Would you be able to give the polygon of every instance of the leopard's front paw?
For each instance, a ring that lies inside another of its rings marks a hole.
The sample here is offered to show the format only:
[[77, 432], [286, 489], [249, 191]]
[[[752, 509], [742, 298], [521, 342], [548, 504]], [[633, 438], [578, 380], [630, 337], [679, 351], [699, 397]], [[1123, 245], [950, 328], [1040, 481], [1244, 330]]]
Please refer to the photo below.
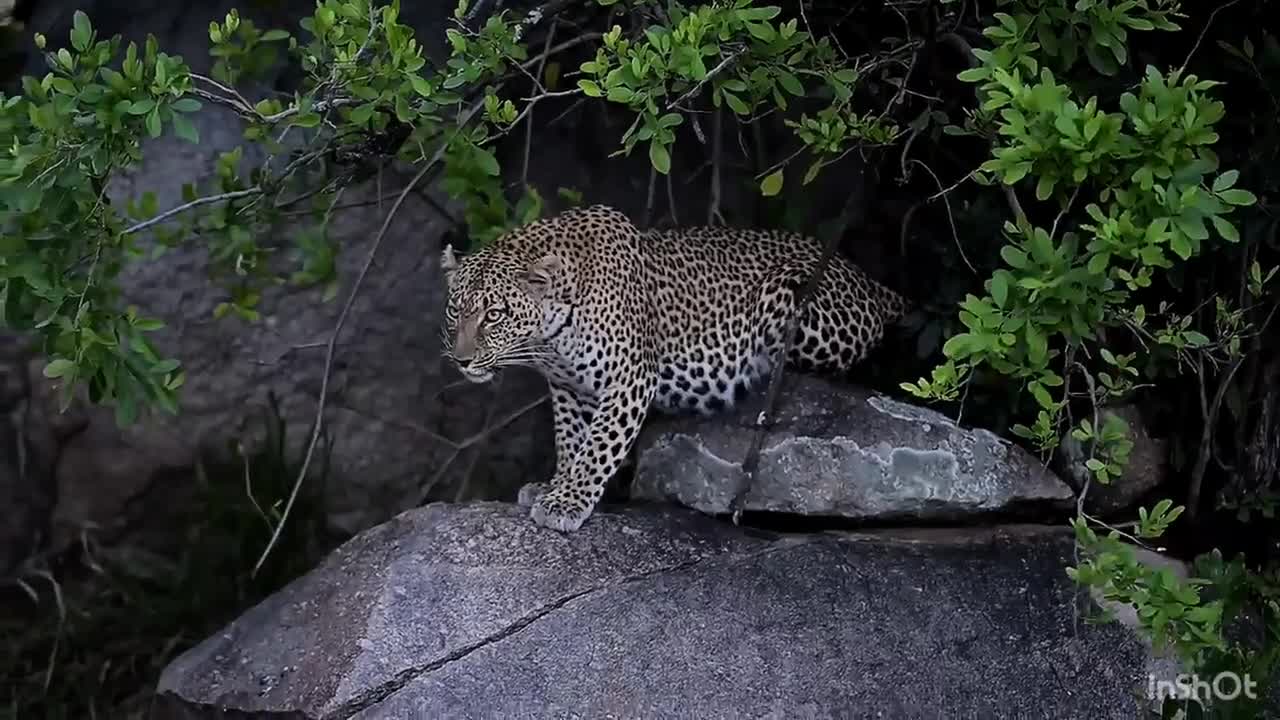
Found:
[[578, 530], [591, 513], [592, 508], [588, 506], [582, 501], [568, 499], [553, 490], [539, 496], [531, 507], [530, 516], [537, 525], [564, 532], [572, 532]]
[[532, 507], [538, 498], [549, 490], [551, 484], [536, 482], [526, 484], [519, 489], [517, 499], [518, 506], [526, 508]]

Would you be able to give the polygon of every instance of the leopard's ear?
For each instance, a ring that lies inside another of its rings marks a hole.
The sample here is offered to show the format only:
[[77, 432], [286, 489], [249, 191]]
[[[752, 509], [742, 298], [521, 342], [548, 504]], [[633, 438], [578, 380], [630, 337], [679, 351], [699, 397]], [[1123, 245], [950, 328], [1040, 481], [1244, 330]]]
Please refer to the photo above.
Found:
[[530, 293], [539, 296], [543, 294], [563, 268], [563, 262], [557, 255], [548, 254], [531, 263], [527, 268], [524, 275], [525, 284]]
[[446, 275], [450, 274], [457, 268], [458, 264], [456, 256], [450, 243], [445, 245], [441, 255], [440, 266]]

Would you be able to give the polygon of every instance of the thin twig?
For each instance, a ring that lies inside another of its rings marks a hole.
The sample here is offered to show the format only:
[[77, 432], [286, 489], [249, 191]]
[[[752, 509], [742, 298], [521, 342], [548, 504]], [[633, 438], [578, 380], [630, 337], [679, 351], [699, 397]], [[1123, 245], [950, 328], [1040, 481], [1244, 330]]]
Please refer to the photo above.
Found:
[[1197, 459], [1190, 478], [1186, 507], [1188, 521], [1196, 520], [1204, 475], [1211, 453], [1215, 422], [1232, 379], [1244, 360], [1243, 356], [1233, 360], [1221, 378], [1211, 404], [1207, 404], [1202, 390], [1201, 401], [1203, 417], [1203, 426]]
[[549, 399], [549, 394], [544, 393], [534, 400], [506, 414], [496, 422], [460, 441], [455, 442], [431, 432], [451, 447], [451, 453], [436, 471], [430, 480], [420, 488], [417, 500], [414, 504], [419, 505], [424, 502], [430, 491], [439, 481], [450, 465], [462, 451], [487, 438], [494, 432], [502, 428], [541, 405]]
[[1209, 29], [1212, 25], [1218, 13], [1233, 6], [1239, 2], [1239, 0], [1231, 0], [1215, 8], [1205, 23], [1204, 23], [1195, 43], [1179, 68], [1176, 74], [1181, 78], [1192, 58], [1198, 49]]
[[725, 224], [720, 212], [721, 196], [722, 132], [722, 122], [723, 108], [716, 108], [713, 115], [712, 134], [712, 161], [710, 195], [707, 217], [707, 225]]
[[380, 246], [398, 210], [415, 185], [423, 179], [439, 162], [448, 144], [443, 142], [434, 157], [422, 167], [401, 192], [385, 217], [382, 225], [372, 244], [361, 269], [355, 280], [328, 340], [322, 380], [312, 432], [304, 458], [285, 507], [270, 540], [255, 564], [251, 576], [255, 577], [277, 542], [290, 513], [310, 465], [321, 434], [337, 341]]
[[[970, 67], [976, 67], [979, 61], [968, 41], [955, 32], [942, 34], [939, 40], [953, 46], [961, 51]], [[1021, 228], [1026, 226], [1027, 217], [1011, 185], [1001, 183], [1001, 187], [1008, 203], [1015, 216], [1016, 224]]]
[[[454, 496], [454, 502], [460, 502], [464, 501], [469, 490], [477, 461], [484, 447], [484, 442], [490, 436], [486, 433], [483, 439], [476, 441], [477, 448], [471, 453]], [[500, 377], [494, 382], [493, 395], [485, 410], [481, 426], [482, 430], [489, 428], [496, 408], [502, 395], [502, 383], [504, 378]]]
[[684, 101], [697, 94], [713, 79], [733, 64], [746, 51], [745, 47], [736, 50], [728, 55], [708, 72], [704, 78], [668, 105], [668, 109], [680, 107]]
[[757, 418], [755, 433], [742, 465], [743, 485], [739, 488], [730, 504], [734, 523], [738, 524], [742, 511], [741, 506], [754, 482], [766, 430], [773, 424], [773, 415], [785, 372], [786, 359], [798, 330], [800, 320], [809, 300], [820, 284], [826, 269], [834, 255], [839, 241], [847, 225], [848, 205], [842, 214], [845, 218], [840, 227], [832, 229], [824, 243], [820, 257], [800, 291], [795, 297], [795, 306], [787, 321], [772, 369], [770, 379], [763, 406]]
[[651, 226], [655, 199], [656, 178], [657, 174], [656, 168], [650, 166], [645, 209], [641, 227], [646, 229]]
[[218, 202], [234, 200], [239, 198], [262, 194], [264, 190], [259, 187], [247, 189], [198, 198], [164, 212], [153, 218], [138, 223], [124, 230], [122, 234], [129, 235], [160, 223], [176, 215], [199, 206]]
[[[974, 265], [968, 258], [960, 239], [952, 210], [946, 192], [942, 191], [930, 197], [926, 202], [940, 196], [943, 200], [955, 244], [962, 260], [971, 271], [976, 275], [977, 271]], [[941, 190], [942, 186], [939, 178], [927, 164], [915, 158], [909, 158], [907, 164], [918, 164], [927, 171]], [[901, 242], [905, 243], [906, 224], [904, 216], [904, 223], [902, 230]]]
[[669, 214], [673, 227], [678, 227], [680, 223], [678, 215], [678, 208], [675, 197], [674, 188], [674, 181], [671, 173], [666, 174], [666, 186]]
[[[523, 158], [521, 181], [523, 188], [527, 190], [528, 186], [528, 176], [533, 142], [534, 128], [532, 106], [526, 121], [526, 134]], [[558, 24], [558, 20], [553, 20], [547, 34], [540, 60], [533, 78], [536, 87], [541, 91], [546, 92], [541, 83], [541, 79], [544, 73], [546, 60], [549, 56], [551, 44], [554, 38]]]

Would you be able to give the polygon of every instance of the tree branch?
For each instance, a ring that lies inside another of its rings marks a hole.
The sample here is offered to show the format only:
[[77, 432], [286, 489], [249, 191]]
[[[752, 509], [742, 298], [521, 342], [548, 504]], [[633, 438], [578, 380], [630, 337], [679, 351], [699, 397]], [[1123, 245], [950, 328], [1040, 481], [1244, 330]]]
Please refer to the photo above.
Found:
[[251, 576], [255, 576], [278, 541], [312, 461], [315, 449], [322, 431], [324, 414], [338, 339], [380, 246], [392, 222], [403, 202], [417, 184], [432, 170], [437, 166], [448, 144], [443, 143], [433, 158], [423, 166], [401, 192], [388, 212], [378, 233], [375, 237], [327, 342], [321, 387], [311, 435], [304, 458], [285, 507], [270, 540], [255, 564]]
[[743, 463], [744, 482], [730, 503], [734, 523], [738, 524], [742, 511], [742, 504], [754, 483], [765, 433], [774, 421], [774, 412], [785, 371], [786, 359], [798, 330], [798, 325], [809, 300], [820, 284], [827, 268], [836, 251], [839, 241], [850, 222], [851, 204], [855, 195], [851, 195], [836, 227], [832, 228], [823, 245], [821, 254], [804, 285], [796, 296], [796, 304], [787, 322], [780, 347], [774, 361], [763, 407], [756, 421], [757, 428]]
[[1215, 423], [1225, 396], [1233, 377], [1243, 362], [1243, 356], [1234, 359], [1220, 379], [1211, 404], [1206, 404], [1202, 385], [1201, 400], [1203, 419], [1203, 425], [1196, 463], [1192, 471], [1188, 489], [1186, 512], [1189, 521], [1194, 521], [1197, 516], [1204, 475], [1210, 458]]
[[176, 215], [199, 206], [261, 194], [265, 191], [259, 187], [247, 189], [198, 198], [171, 209], [145, 221], [140, 222], [124, 230], [122, 234], [127, 235], [135, 233], [164, 221]]
[[746, 47], [738, 49], [731, 53], [709, 71], [703, 79], [676, 99], [667, 106], [668, 110], [680, 107], [684, 101], [697, 94], [713, 79], [729, 67], [742, 55], [746, 52]]

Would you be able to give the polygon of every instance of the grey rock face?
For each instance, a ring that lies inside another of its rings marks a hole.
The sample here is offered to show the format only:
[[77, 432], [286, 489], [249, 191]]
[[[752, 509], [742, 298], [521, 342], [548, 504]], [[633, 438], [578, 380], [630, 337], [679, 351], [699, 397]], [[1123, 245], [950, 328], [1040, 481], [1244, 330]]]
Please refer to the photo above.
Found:
[[352, 539], [321, 565], [170, 664], [158, 684], [166, 717], [262, 716], [308, 718], [743, 717], [906, 717], [1133, 718], [1150, 663], [1142, 643], [1122, 625], [1097, 626], [1073, 621], [1073, 588], [1062, 567], [1071, 561], [1071, 539], [1064, 531], [1015, 527], [993, 530], [777, 536], [740, 529], [682, 509], [633, 507], [596, 513], [576, 534], [563, 535], [534, 527], [519, 508], [502, 504], [433, 505], [403, 514]]
[[[1031, 455], [987, 431], [963, 429], [938, 412], [906, 404], [859, 388], [834, 384], [812, 376], [786, 375], [774, 426], [766, 433], [756, 477], [743, 501], [743, 510], [884, 520], [902, 518], [949, 520], [988, 513], [1042, 512], [1061, 510], [1072, 501], [1072, 491]], [[733, 497], [747, 482], [742, 466], [753, 438], [755, 420], [763, 403], [762, 393], [727, 415], [708, 418], [680, 416], [652, 420], [640, 439], [638, 463], [631, 491], [633, 497], [674, 502], [709, 513], [727, 513]]]

